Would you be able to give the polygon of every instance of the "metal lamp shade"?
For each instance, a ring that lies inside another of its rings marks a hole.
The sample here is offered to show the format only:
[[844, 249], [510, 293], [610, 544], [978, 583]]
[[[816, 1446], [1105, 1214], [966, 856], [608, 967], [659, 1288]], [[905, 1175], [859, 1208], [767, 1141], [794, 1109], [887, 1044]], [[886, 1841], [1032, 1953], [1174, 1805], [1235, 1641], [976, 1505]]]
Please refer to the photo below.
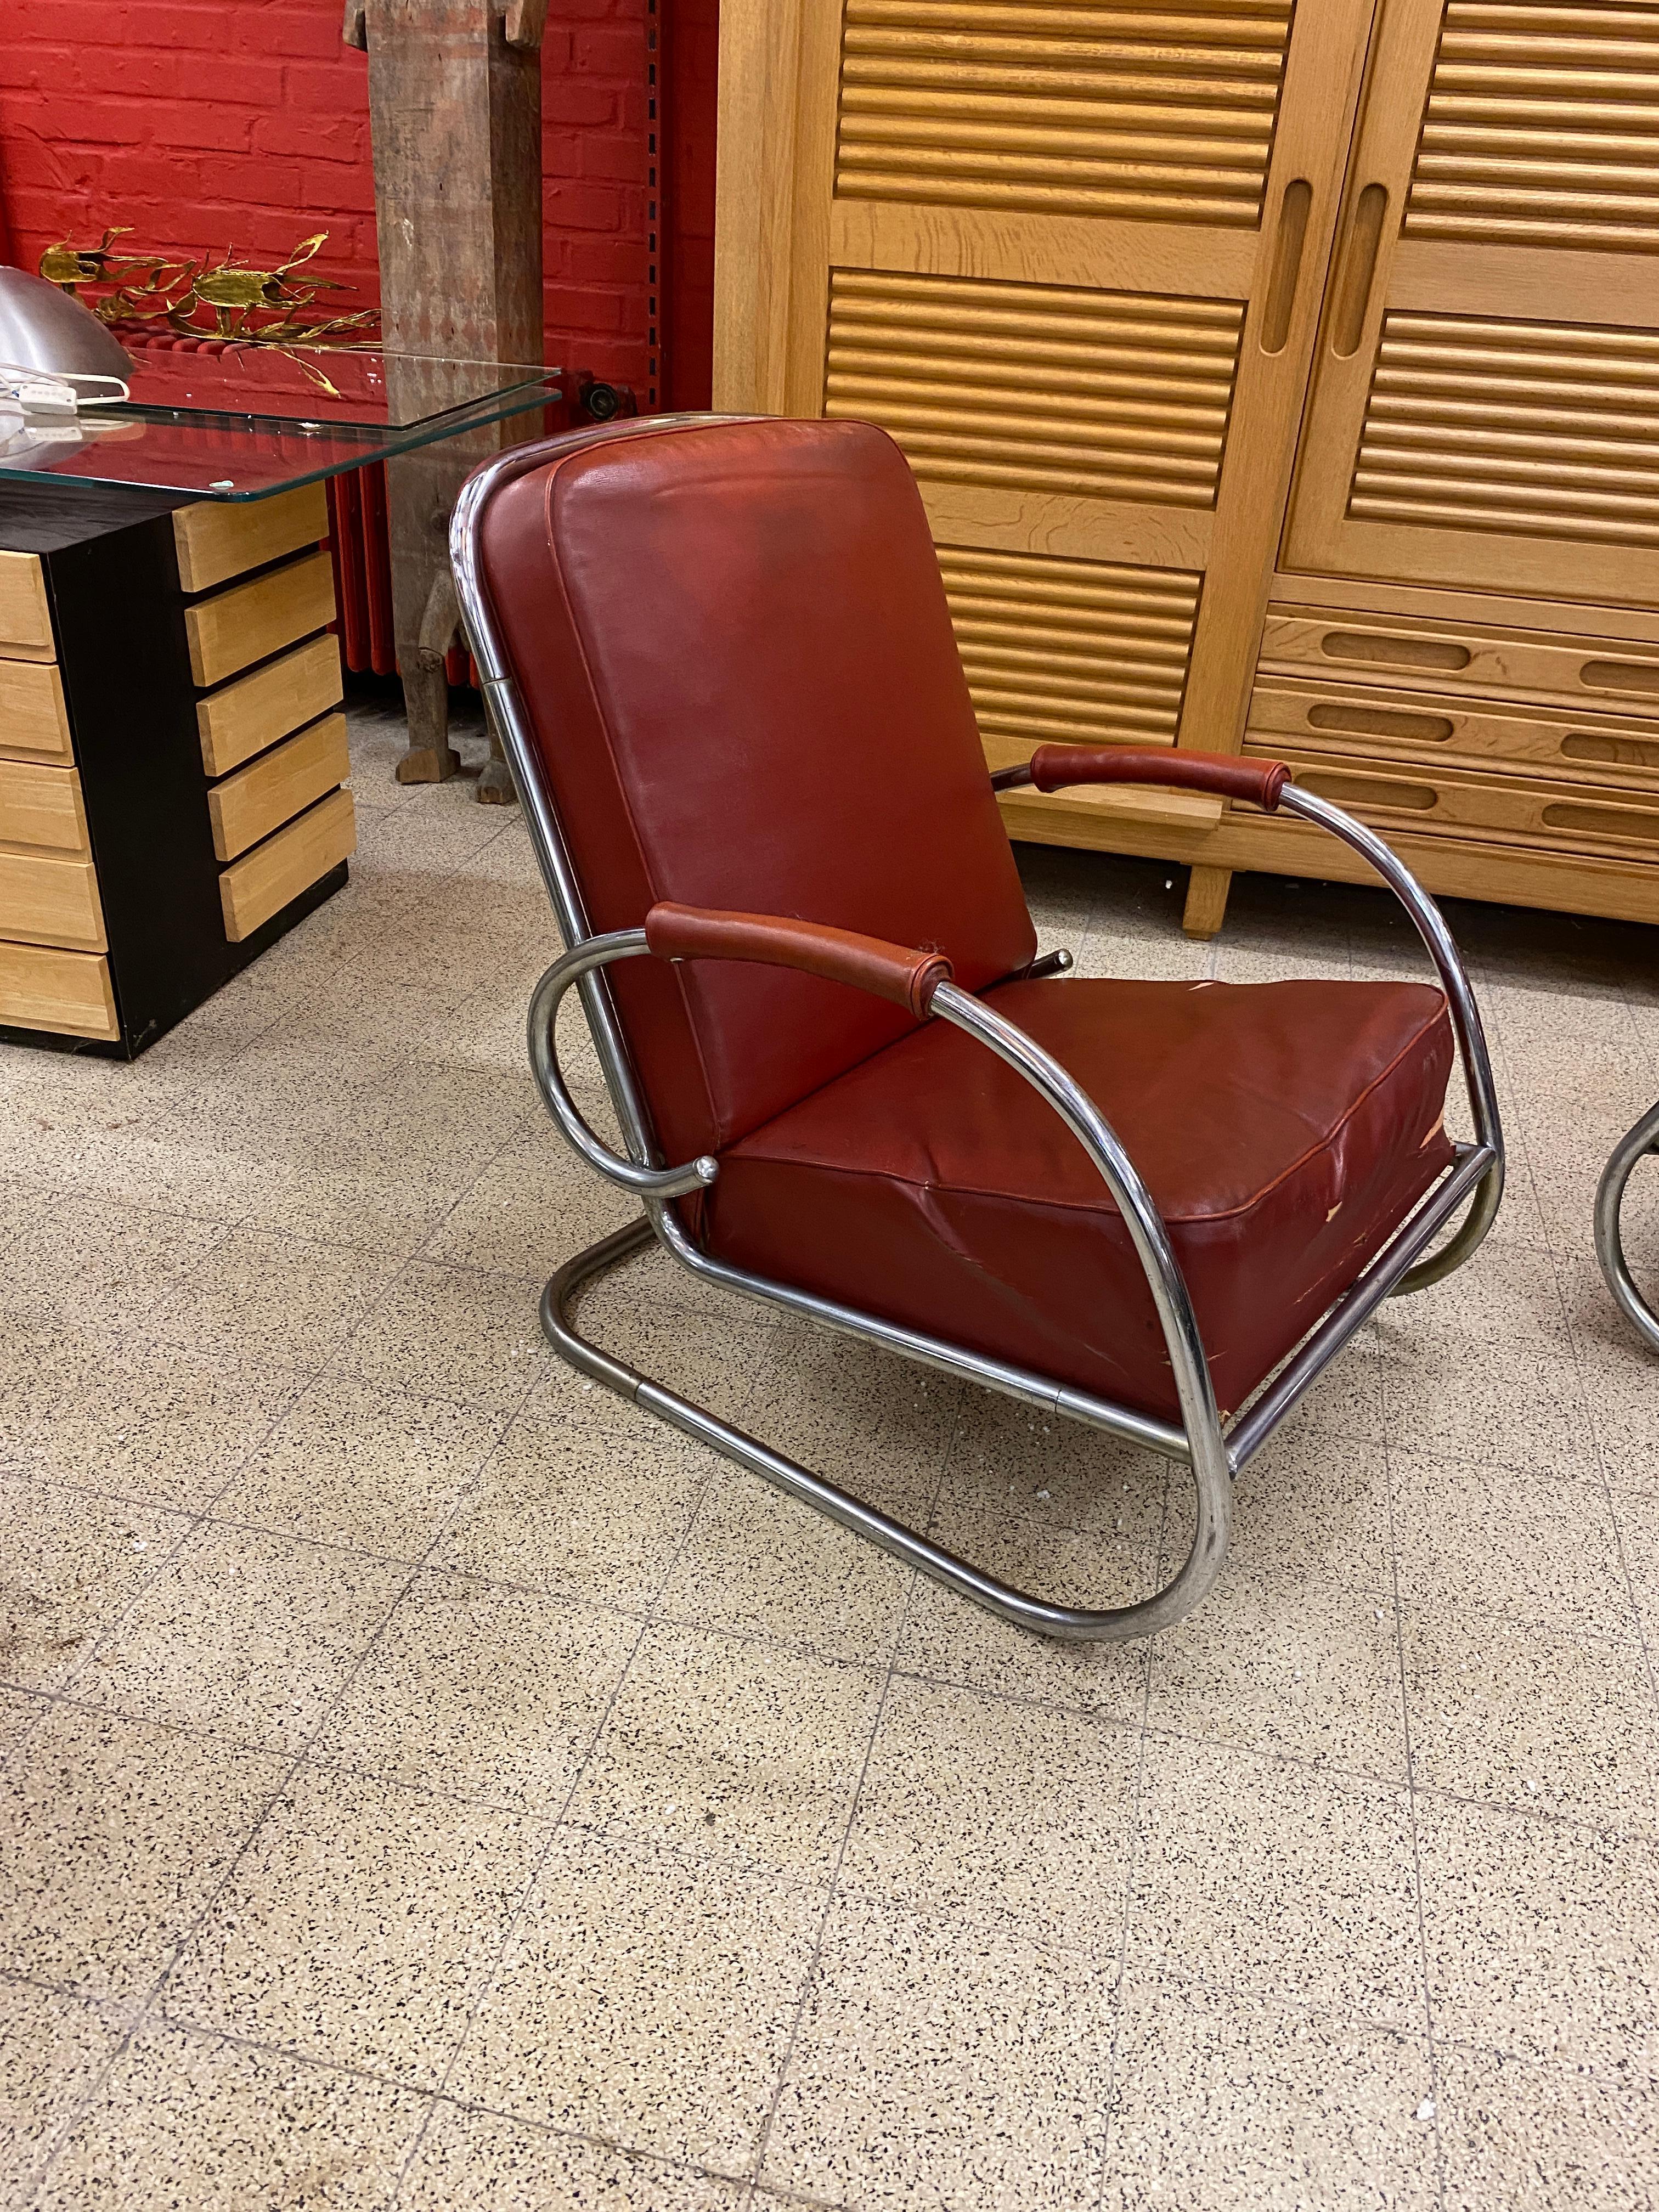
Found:
[[0, 264], [0, 362], [49, 374], [79, 373], [125, 378], [131, 367], [128, 355], [97, 317], [68, 292], [17, 267]]

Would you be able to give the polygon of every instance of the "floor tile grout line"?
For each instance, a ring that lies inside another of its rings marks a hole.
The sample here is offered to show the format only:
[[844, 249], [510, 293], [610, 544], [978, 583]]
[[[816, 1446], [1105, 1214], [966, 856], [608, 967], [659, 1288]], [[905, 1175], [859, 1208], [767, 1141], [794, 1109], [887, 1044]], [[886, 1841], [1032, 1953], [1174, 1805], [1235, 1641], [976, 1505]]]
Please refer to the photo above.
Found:
[[[760, 2187], [777, 2114], [803, 2025], [816, 1988], [823, 1944], [832, 1916], [842, 1894], [840, 1877], [863, 1795], [921, 1581], [920, 1573], [912, 1567], [892, 1637], [857, 1780], [849, 1796], [847, 1815], [825, 1886], [823, 1909], [774, 2080], [772, 2094], [755, 2141], [749, 2178], [753, 2187]], [[965, 1418], [958, 1414], [940, 1451], [931, 1498], [920, 1525], [931, 1531], [949, 1479], [953, 1455], [963, 1432]]]
[[[284, 1771], [257, 1811], [246, 1832], [185, 1929], [173, 1941], [159, 1972], [137, 2009], [125, 2033], [55, 2137], [51, 2151], [34, 2177], [32, 2201], [46, 2185], [53, 2164], [136, 2038], [155, 2022], [165, 2023], [166, 2014], [160, 2008], [167, 1983], [277, 1805], [299, 1775], [307, 1755], [307, 1746], [289, 1758]], [[343, 1696], [377, 1638], [372, 1636], [345, 1674], [319, 1717], [318, 1728], [324, 1726], [335, 1704]], [[406, 1593], [407, 1583], [387, 1606], [386, 1619], [389, 1620]]]
[[[562, 1802], [558, 1814], [550, 1821], [547, 1837], [495, 1947], [492, 1964], [482, 1972], [462, 2026], [447, 2059], [436, 2094], [444, 2094], [481, 2014], [494, 1992], [519, 1927], [538, 1887], [599, 1744], [605, 1733], [641, 1649], [656, 1618], [654, 1601], [640, 1620], [636, 1634]], [[702, 1504], [712, 1486], [714, 1469], [710, 1468], [658, 1586], [658, 1596], [667, 1585], [680, 1557], [690, 1541]], [[394, 2212], [430, 2124], [428, 2112], [411, 2142], [383, 2212]]]
[[[1109, 2045], [1095, 2189], [1096, 2207], [1103, 2208], [1109, 2178], [1112, 2128], [1117, 2097], [1123, 2023], [1123, 1994], [1129, 1967], [1129, 1948], [1146, 1803], [1148, 1744], [1152, 1735], [1150, 1717], [1153, 1668], [1156, 1663], [1155, 1638], [1144, 1638], [1141, 1690], [1141, 1716], [1137, 1737], [1134, 1779], [1132, 1786], [1128, 1849], [1125, 1863], [1123, 1901], [1118, 1935], [1118, 1952], [1112, 2033]], [[1175, 1467], [1166, 1462], [1158, 1534], [1153, 1553], [1155, 1574], [1161, 1572], [1164, 1546], [1168, 1534]]]
[[1385, 1444], [1390, 1558], [1394, 1566], [1395, 1585], [1393, 1608], [1396, 1664], [1399, 1671], [1401, 1725], [1405, 1754], [1406, 1797], [1412, 1849], [1413, 1880], [1419, 1965], [1422, 1979], [1425, 2033], [1429, 2067], [1437, 2201], [1443, 2211], [1448, 2199], [1445, 2148], [1441, 2124], [1442, 2091], [1435, 2023], [1435, 1982], [1427, 1936], [1425, 1901], [1411, 1714], [1410, 1680], [1406, 1660], [1403, 1611], [1399, 1585], [1398, 1552], [1391, 1449]]
[[[316, 1726], [298, 1752], [290, 1758], [283, 1773], [258, 1810], [242, 1840], [187, 1926], [172, 1945], [161, 1967], [128, 2028], [53, 2137], [49, 2153], [33, 2176], [32, 2197], [37, 2197], [49, 2177], [51, 2167], [137, 2036], [153, 2021], [167, 2017], [160, 2008], [168, 1981], [283, 1796], [306, 1765], [313, 1743], [347, 1692], [421, 1570], [411, 1566], [380, 1620], [319, 1712]], [[313, 1382], [329, 1369], [326, 1361], [311, 1378]], [[275, 1419], [262, 1434], [261, 1442], [276, 1425]], [[233, 1471], [224, 1486], [236, 1477]]]

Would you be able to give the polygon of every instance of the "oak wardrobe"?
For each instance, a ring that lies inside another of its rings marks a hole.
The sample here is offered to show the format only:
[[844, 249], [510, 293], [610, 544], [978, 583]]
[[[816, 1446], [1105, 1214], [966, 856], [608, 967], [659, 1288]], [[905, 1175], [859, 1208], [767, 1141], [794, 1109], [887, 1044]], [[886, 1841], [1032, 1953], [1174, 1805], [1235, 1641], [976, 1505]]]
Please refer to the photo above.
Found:
[[[1659, 5], [1547, 5], [1510, 0], [1177, 0], [1151, 6], [1006, 0], [723, 0], [714, 399], [723, 410], [874, 419], [907, 452], [927, 501], [989, 762], [1006, 766], [1043, 742], [1161, 744], [1282, 756], [1303, 781], [1382, 829], [1432, 890], [1649, 921], [1659, 909]], [[1360, 872], [1317, 833], [1192, 793], [1098, 790], [1003, 797], [1012, 835], [1188, 863], [1188, 927], [1218, 929], [1232, 870]]]

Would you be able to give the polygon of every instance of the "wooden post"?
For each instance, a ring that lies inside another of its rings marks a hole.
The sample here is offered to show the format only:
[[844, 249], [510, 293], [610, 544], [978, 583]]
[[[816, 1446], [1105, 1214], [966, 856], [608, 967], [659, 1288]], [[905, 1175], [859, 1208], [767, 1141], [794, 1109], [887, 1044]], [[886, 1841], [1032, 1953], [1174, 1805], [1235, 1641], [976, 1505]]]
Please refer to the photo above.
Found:
[[1218, 934], [1223, 925], [1233, 871], [1220, 867], [1194, 864], [1190, 869], [1182, 921], [1183, 933], [1189, 938], [1208, 940]]
[[[346, 0], [344, 40], [368, 49], [384, 336], [391, 397], [399, 413], [431, 412], [468, 397], [470, 383], [451, 363], [544, 362], [540, 49], [547, 0]], [[409, 715], [409, 747], [396, 772], [404, 782], [444, 780], [459, 763], [448, 740], [446, 656], [459, 631], [447, 556], [448, 516], [460, 483], [481, 458], [514, 438], [510, 423], [435, 443], [388, 463], [387, 483], [396, 645]], [[513, 786], [497, 751], [480, 782], [480, 799], [511, 799]]]

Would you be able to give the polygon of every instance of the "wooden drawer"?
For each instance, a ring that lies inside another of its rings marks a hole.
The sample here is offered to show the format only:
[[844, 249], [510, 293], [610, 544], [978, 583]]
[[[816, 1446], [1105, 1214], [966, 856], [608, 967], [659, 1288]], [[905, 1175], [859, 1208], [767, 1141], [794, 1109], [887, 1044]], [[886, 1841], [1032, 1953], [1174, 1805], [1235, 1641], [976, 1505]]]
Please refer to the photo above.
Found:
[[185, 593], [196, 593], [322, 540], [329, 532], [325, 485], [319, 481], [271, 497], [244, 502], [207, 501], [174, 510], [173, 520], [180, 583]]
[[[1407, 832], [1413, 837], [1438, 836], [1611, 858], [1659, 857], [1659, 785], [1646, 792], [1605, 790], [1516, 775], [1487, 776], [1446, 767], [1341, 761], [1278, 748], [1276, 756], [1290, 763], [1297, 783], [1384, 832]], [[1244, 748], [1249, 753], [1273, 755], [1276, 748], [1252, 738]]]
[[337, 638], [325, 633], [199, 700], [197, 708], [204, 769], [210, 777], [222, 776], [340, 702], [343, 690]]
[[95, 874], [90, 860], [0, 848], [0, 939], [103, 951], [106, 945]]
[[1624, 641], [1558, 636], [1545, 633], [1484, 629], [1449, 623], [1399, 621], [1273, 605], [1267, 609], [1258, 675], [1318, 676], [1454, 696], [1559, 703], [1659, 717], [1659, 650]]
[[118, 1028], [107, 960], [100, 956], [37, 945], [0, 941], [0, 1024], [103, 1039], [115, 1038]]
[[52, 662], [0, 659], [0, 757], [29, 757], [66, 762], [73, 757], [70, 733], [59, 669]]
[[55, 653], [50, 609], [41, 562], [34, 554], [0, 550], [0, 652], [9, 657], [26, 659], [52, 659]]
[[1424, 693], [1269, 678], [1257, 684], [1249, 711], [1248, 750], [1269, 755], [1282, 748], [1380, 764], [1454, 761], [1489, 773], [1510, 770], [1574, 782], [1659, 790], [1659, 720], [1645, 725], [1569, 710], [1494, 704]]
[[338, 789], [223, 870], [219, 881], [226, 936], [233, 942], [240, 942], [355, 850], [355, 816], [350, 793]]
[[347, 780], [350, 771], [345, 716], [336, 713], [293, 735], [214, 787], [208, 795], [216, 853], [222, 861], [232, 860]]
[[90, 851], [77, 772], [74, 768], [28, 762], [0, 760], [0, 843], [40, 848], [60, 853], [88, 854]]
[[327, 553], [316, 551], [241, 584], [217, 592], [185, 608], [185, 620], [193, 680], [199, 688], [208, 688], [323, 628], [335, 617], [332, 568]]

